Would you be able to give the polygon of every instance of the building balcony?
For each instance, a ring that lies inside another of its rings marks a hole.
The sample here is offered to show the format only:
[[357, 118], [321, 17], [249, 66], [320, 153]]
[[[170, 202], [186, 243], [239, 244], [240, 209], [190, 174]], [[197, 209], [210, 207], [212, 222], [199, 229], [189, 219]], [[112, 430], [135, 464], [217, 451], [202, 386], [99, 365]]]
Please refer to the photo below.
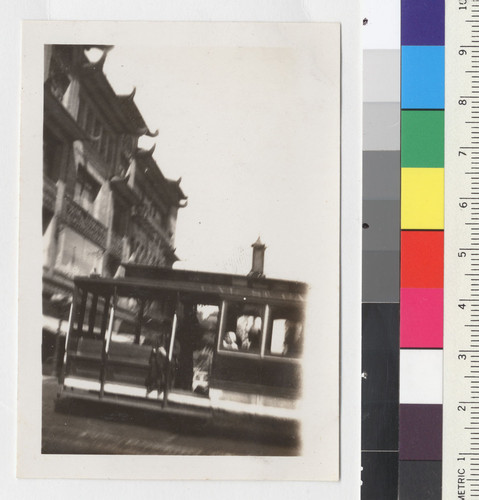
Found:
[[54, 181], [45, 176], [43, 178], [43, 207], [53, 212], [55, 211], [55, 207], [57, 194], [57, 187]]
[[141, 225], [151, 233], [154, 233], [151, 235], [158, 235], [160, 239], [167, 247], [171, 247], [171, 234], [165, 229], [153, 218], [147, 213], [146, 207], [138, 205], [131, 207], [131, 216], [133, 221]]
[[65, 201], [65, 205], [62, 217], [63, 222], [77, 232], [102, 248], [106, 250], [107, 232], [107, 228], [97, 220], [88, 212], [70, 198], [66, 196]]

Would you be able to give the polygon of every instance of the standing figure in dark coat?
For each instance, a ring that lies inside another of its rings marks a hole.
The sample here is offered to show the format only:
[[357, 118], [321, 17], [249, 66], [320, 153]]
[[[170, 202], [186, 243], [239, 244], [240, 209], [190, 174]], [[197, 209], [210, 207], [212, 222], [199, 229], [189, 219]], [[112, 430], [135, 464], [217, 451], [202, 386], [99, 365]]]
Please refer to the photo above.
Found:
[[150, 356], [148, 372], [145, 383], [148, 394], [154, 390], [158, 390], [158, 395], [166, 390], [166, 385], [168, 382], [168, 390], [173, 386], [179, 365], [180, 345], [177, 339], [175, 339], [171, 362], [168, 358], [171, 335], [172, 324], [170, 320], [165, 320], [162, 324], [159, 334], [154, 335], [152, 349]]
[[188, 391], [192, 391], [193, 375], [193, 354], [195, 342], [201, 332], [201, 328], [196, 313], [196, 305], [192, 303], [184, 303], [182, 318], [179, 322], [177, 336], [181, 346], [181, 351], [179, 355], [179, 366], [178, 377], [176, 383], [176, 387]]

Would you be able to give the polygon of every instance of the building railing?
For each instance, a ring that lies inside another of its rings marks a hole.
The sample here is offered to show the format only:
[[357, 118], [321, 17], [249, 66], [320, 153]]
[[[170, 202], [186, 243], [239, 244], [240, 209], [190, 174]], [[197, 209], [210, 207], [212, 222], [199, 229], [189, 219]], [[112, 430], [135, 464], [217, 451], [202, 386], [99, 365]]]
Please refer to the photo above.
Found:
[[54, 212], [55, 208], [57, 193], [57, 187], [54, 181], [43, 175], [43, 206], [48, 209]]
[[65, 205], [62, 218], [67, 225], [96, 244], [106, 250], [107, 232], [107, 228], [84, 209], [69, 197], [65, 197]]

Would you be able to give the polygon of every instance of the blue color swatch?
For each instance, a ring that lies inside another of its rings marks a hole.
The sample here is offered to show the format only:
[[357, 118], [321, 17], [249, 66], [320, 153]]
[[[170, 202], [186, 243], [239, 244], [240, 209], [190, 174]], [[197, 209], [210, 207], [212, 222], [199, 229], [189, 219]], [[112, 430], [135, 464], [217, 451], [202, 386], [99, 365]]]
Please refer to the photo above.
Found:
[[444, 46], [402, 46], [402, 53], [401, 97], [401, 103], [402, 109], [444, 109]]

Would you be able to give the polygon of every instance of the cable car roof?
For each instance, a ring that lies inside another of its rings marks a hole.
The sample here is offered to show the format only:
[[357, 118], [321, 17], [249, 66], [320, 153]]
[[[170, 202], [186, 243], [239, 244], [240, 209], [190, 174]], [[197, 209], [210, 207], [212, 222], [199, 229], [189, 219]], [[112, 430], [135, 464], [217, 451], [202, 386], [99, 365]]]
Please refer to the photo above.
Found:
[[258, 278], [239, 275], [182, 270], [177, 270], [137, 264], [124, 264], [125, 270], [125, 277], [117, 278], [108, 278], [96, 276], [74, 278], [75, 284], [83, 289], [87, 289], [95, 293], [107, 295], [112, 294], [115, 287], [118, 294], [123, 296], [154, 296], [158, 291], [171, 292], [183, 292], [191, 294], [218, 296], [234, 296], [246, 298], [254, 298], [280, 300], [305, 301], [308, 288], [308, 284], [302, 282], [263, 278]]

